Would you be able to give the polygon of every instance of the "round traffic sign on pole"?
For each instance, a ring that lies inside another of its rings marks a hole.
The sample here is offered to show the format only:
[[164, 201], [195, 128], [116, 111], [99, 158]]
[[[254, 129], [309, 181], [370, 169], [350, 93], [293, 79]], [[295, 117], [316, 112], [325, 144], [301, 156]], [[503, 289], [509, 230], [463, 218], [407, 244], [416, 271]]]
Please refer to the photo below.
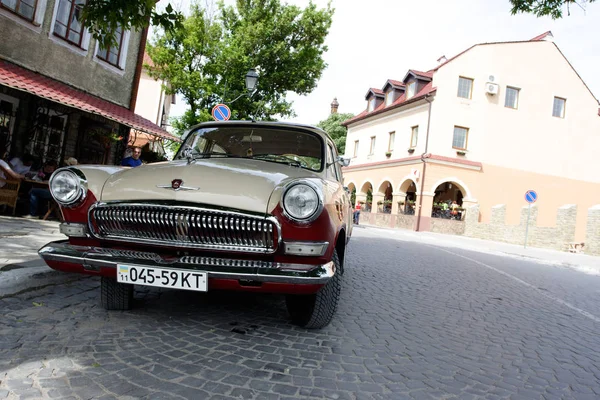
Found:
[[530, 204], [535, 203], [538, 197], [537, 193], [533, 190], [528, 190], [525, 194], [525, 200]]
[[231, 112], [228, 106], [224, 104], [218, 104], [213, 107], [211, 114], [216, 121], [228, 121], [231, 116]]

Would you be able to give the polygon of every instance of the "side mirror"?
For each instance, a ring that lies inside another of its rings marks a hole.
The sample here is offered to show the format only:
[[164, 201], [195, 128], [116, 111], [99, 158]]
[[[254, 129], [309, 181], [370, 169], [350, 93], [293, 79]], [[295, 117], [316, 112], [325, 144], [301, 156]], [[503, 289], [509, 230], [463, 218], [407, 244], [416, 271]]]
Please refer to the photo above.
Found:
[[338, 156], [337, 160], [342, 166], [347, 167], [350, 165], [351, 159], [350, 157]]

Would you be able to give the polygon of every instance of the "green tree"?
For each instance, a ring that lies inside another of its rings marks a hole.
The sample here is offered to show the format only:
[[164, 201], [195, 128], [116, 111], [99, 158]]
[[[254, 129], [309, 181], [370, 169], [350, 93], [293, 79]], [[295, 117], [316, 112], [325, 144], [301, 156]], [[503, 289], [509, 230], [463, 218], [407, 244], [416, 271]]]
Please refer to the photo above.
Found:
[[339, 154], [345, 154], [345, 144], [346, 140], [347, 128], [341, 125], [341, 123], [353, 117], [355, 115], [348, 113], [331, 113], [328, 118], [319, 122], [317, 126], [327, 132], [334, 142], [337, 148]]
[[[326, 65], [321, 56], [327, 49], [324, 43], [330, 27], [334, 10], [328, 5], [326, 9], [318, 9], [312, 2], [304, 9], [291, 5], [281, 4], [279, 0], [238, 0], [234, 6], [226, 6], [220, 1], [214, 16], [197, 4], [192, 4], [190, 16], [172, 30], [162, 30], [148, 46], [148, 52], [155, 65], [148, 70], [151, 76], [169, 83], [165, 89], [169, 94], [181, 93], [190, 109], [172, 125], [179, 134], [192, 125], [211, 119], [210, 112], [214, 105], [221, 102], [228, 104], [232, 112], [231, 119], [251, 119], [271, 120], [277, 117], [295, 117], [292, 104], [285, 100], [286, 92], [294, 92], [301, 95], [310, 93], [316, 86]], [[255, 68], [259, 75], [258, 85], [252, 96], [246, 96], [245, 76], [250, 68]]]
[[585, 10], [585, 4], [594, 2], [596, 0], [515, 0], [510, 0], [512, 7], [511, 12], [513, 15], [519, 13], [528, 13], [533, 14], [539, 17], [549, 16], [553, 19], [560, 19], [563, 15], [563, 9], [566, 7], [568, 15], [570, 15], [570, 6], [575, 5]]
[[113, 34], [119, 27], [125, 30], [141, 30], [150, 24], [161, 27], [166, 30], [171, 30], [179, 24], [183, 18], [182, 14], [174, 10], [169, 2], [163, 11], [156, 10], [157, 0], [75, 0], [80, 18], [84, 26], [88, 28], [94, 38], [98, 40], [103, 48], [116, 41]]

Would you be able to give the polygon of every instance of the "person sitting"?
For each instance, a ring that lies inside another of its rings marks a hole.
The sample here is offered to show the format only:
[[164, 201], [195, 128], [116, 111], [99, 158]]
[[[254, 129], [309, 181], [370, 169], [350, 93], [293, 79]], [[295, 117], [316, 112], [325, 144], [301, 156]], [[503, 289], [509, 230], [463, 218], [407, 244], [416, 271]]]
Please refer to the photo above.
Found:
[[22, 158], [15, 157], [8, 162], [12, 167], [14, 171], [22, 175], [23, 175], [30, 171], [34, 161], [33, 157], [29, 154], [25, 154]]
[[[24, 176], [18, 173], [12, 169], [10, 165], [3, 160], [0, 159], [0, 178], [7, 180], [20, 180], [24, 178]], [[6, 184], [4, 180], [0, 180], [0, 187], [2, 187]]]
[[70, 157], [64, 160], [64, 166], [74, 166], [79, 164], [77, 159], [73, 157]]
[[131, 156], [127, 157], [124, 158], [121, 163], [121, 166], [137, 167], [141, 165], [142, 163], [141, 159], [140, 158], [142, 151], [140, 147], [134, 147], [130, 150], [132, 150]]
[[[38, 211], [39, 207], [40, 200], [44, 200], [47, 201], [53, 199], [49, 189], [43, 188], [32, 188], [29, 195], [30, 197], [30, 207], [29, 214], [24, 216], [25, 218], [34, 219], [39, 219]], [[55, 160], [51, 160], [46, 162], [41, 170], [36, 174], [34, 179], [42, 181], [48, 181], [53, 172], [56, 170], [57, 164]]]
[[47, 181], [51, 178], [50, 177], [58, 167], [57, 162], [53, 160], [48, 160], [43, 166], [35, 175], [33, 179], [43, 181]]

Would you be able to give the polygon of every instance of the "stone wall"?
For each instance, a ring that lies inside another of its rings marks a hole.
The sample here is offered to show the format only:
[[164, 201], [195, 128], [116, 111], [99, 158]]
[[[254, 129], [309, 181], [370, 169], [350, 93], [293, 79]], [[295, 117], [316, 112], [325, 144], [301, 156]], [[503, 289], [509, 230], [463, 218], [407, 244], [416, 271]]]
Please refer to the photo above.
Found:
[[372, 213], [361, 211], [359, 222], [361, 224], [374, 226], [388, 228], [413, 229], [415, 219], [414, 215], [379, 213]]
[[586, 231], [586, 238], [584, 250], [584, 253], [592, 255], [600, 255], [600, 205], [596, 205], [588, 209]]
[[465, 228], [465, 221], [454, 220], [438, 218], [430, 218], [431, 227], [431, 231], [438, 233], [458, 235], [463, 235]]
[[[490, 223], [478, 223], [479, 211], [479, 205], [473, 205], [468, 210], [465, 220], [464, 236], [504, 242], [515, 244], [524, 245], [529, 206], [522, 207], [519, 225], [506, 225], [505, 221], [506, 211], [506, 205], [497, 205], [492, 208]], [[570, 243], [574, 242], [577, 210], [577, 205], [565, 205], [558, 209], [555, 227], [537, 227], [538, 206], [532, 205], [527, 234], [527, 247], [548, 248], [558, 250], [567, 250]], [[600, 221], [600, 209], [598, 216]]]

